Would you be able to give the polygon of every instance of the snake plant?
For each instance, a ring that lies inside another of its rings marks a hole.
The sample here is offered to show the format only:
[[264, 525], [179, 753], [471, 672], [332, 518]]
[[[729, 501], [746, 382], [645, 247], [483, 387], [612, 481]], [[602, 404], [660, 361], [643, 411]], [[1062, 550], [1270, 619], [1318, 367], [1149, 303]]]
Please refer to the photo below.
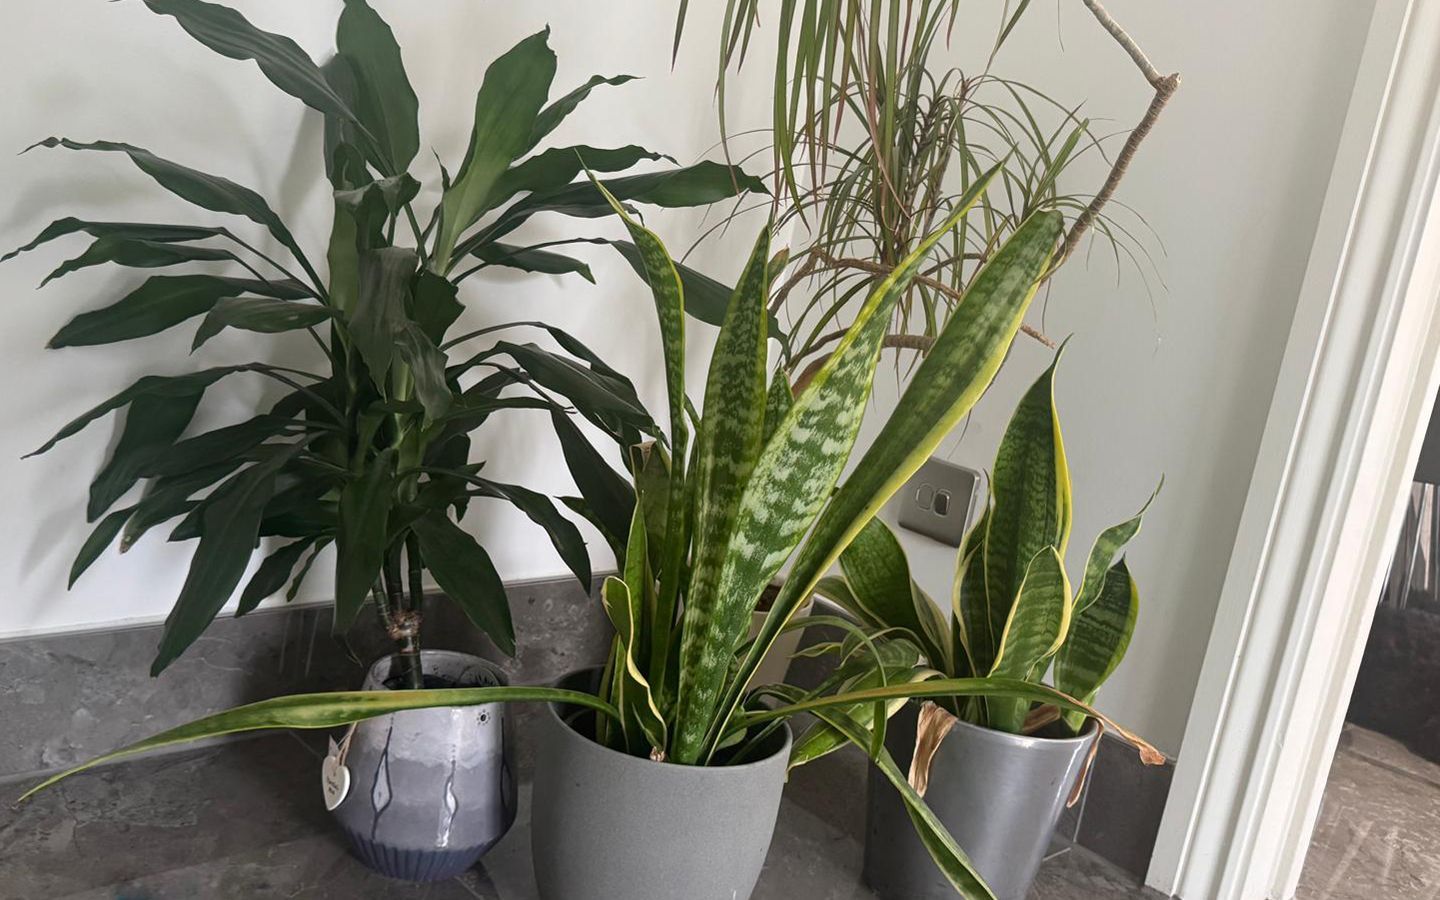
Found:
[[[987, 508], [962, 542], [953, 583], [951, 613], [947, 618], [911, 577], [905, 556], [896, 535], [879, 519], [873, 519], [840, 556], [842, 575], [823, 578], [818, 590], [869, 629], [898, 637], [921, 648], [926, 667], [947, 677], [994, 676], [1040, 684], [1050, 672], [1054, 688], [1089, 704], [1123, 659], [1135, 627], [1139, 604], [1137, 584], [1120, 554], [1139, 529], [1147, 504], [1134, 516], [1101, 532], [1090, 550], [1077, 587], [1063, 569], [1071, 528], [1071, 484], [1054, 393], [1058, 357], [1023, 397], [1005, 431], [996, 456]], [[1045, 706], [1035, 710], [1026, 698], [955, 698], [941, 702], [951, 713], [982, 726], [1013, 733], [1028, 731], [1061, 715], [1070, 730], [1077, 733], [1087, 721], [1084, 713]]]
[[[335, 545], [335, 630], [343, 633], [371, 598], [398, 649], [408, 683], [419, 688], [420, 599], [425, 571], [503, 651], [512, 651], [515, 640], [501, 579], [481, 546], [455, 523], [472, 497], [512, 503], [547, 531], [560, 556], [588, 589], [591, 565], [579, 531], [548, 498], [525, 488], [484, 477], [470, 457], [470, 434], [498, 410], [553, 406], [544, 389], [584, 387], [607, 398], [594, 420], [624, 440], [636, 441], [649, 425], [629, 380], [604, 365], [575, 338], [542, 324], [564, 353], [506, 340], [466, 357], [462, 345], [500, 329], [455, 335], [461, 281], [489, 265], [593, 279], [584, 261], [508, 238], [533, 216], [608, 216], [613, 201], [669, 207], [706, 204], [760, 185], [738, 169], [708, 162], [591, 182], [581, 169], [617, 174], [664, 157], [640, 147], [543, 146], [548, 135], [597, 87], [623, 84], [630, 76], [597, 77], [551, 100], [556, 62], [545, 30], [524, 39], [491, 63], [476, 96], [469, 149], [451, 177], [441, 165], [438, 200], [423, 227], [416, 206], [422, 186], [409, 172], [420, 150], [416, 100], [391, 29], [364, 0], [346, 0], [337, 24], [337, 55], [320, 66], [289, 38], [259, 30], [233, 9], [197, 0], [144, 0], [151, 12], [172, 17], [191, 37], [225, 57], [253, 61], [273, 84], [325, 117], [324, 160], [335, 211], [324, 276], [266, 200], [250, 188], [125, 143], [49, 138], [36, 146], [122, 155], [165, 190], [206, 212], [237, 216], [263, 228], [276, 251], [224, 224], [182, 225], [59, 219], [10, 256], [70, 235], [88, 234], [94, 242], [45, 280], [101, 264], [148, 269], [200, 263], [233, 265], [235, 273], [155, 274], [111, 305], [77, 315], [50, 340], [56, 349], [141, 339], [198, 319], [193, 349], [231, 328], [262, 335], [307, 331], [314, 340], [313, 364], [296, 368], [252, 360], [176, 375], [149, 374], [70, 422], [36, 452], [41, 454], [111, 412], [126, 412], [118, 442], [90, 487], [87, 520], [98, 523], [74, 562], [71, 584], [118, 538], [122, 552], [153, 528], [179, 518], [170, 540], [198, 540], [187, 577], [165, 627], [153, 668], [156, 675], [191, 645], [239, 589], [238, 616], [283, 589], [292, 598], [323, 547]], [[225, 378], [243, 374], [268, 378], [288, 390], [272, 406], [237, 424], [189, 435], [208, 388]], [[281, 540], [240, 588], [257, 545]], [[142, 482], [139, 498], [114, 510]]]

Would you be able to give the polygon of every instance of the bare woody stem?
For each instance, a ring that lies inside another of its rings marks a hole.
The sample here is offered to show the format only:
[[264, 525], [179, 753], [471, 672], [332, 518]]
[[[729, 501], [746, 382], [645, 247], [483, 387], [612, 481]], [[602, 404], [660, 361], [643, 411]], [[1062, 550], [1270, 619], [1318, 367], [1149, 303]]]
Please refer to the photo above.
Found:
[[1100, 24], [1132, 59], [1156, 92], [1145, 114], [1130, 134], [1115, 161], [1101, 189], [1092, 199], [1066, 235], [1060, 256], [1062, 261], [1072, 253], [1116, 191], [1140, 146], [1151, 131], [1157, 119], [1180, 85], [1179, 73], [1161, 75], [1131, 36], [1119, 25], [1098, 0], [1081, 0]]

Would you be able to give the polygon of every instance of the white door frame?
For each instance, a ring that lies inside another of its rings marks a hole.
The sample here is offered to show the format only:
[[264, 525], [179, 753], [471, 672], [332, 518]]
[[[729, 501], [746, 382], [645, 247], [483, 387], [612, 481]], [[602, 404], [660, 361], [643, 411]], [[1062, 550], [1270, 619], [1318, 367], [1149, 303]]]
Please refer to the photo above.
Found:
[[1440, 173], [1440, 0], [1378, 0], [1235, 544], [1147, 883], [1184, 900], [1289, 900], [1293, 897], [1383, 578], [1398, 534], [1403, 506], [1440, 377], [1440, 203], [1435, 202]]

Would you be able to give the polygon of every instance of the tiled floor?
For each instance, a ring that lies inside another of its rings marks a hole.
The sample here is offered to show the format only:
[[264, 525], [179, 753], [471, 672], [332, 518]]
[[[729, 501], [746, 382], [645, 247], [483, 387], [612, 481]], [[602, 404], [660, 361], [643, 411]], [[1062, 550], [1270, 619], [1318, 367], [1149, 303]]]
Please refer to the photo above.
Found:
[[[529, 860], [525, 803], [513, 831], [475, 869], [453, 882], [410, 886], [374, 875], [350, 858], [318, 800], [315, 759], [310, 747], [283, 735], [118, 765], [74, 778], [17, 809], [8, 804], [25, 786], [9, 784], [0, 794], [0, 900], [225, 900], [229, 898], [287, 898], [351, 900], [533, 900], [535, 895]], [[836, 788], [861, 783], [850, 759], [838, 758], [801, 769], [788, 789], [777, 833], [755, 900], [868, 900], [873, 896], [858, 883], [860, 848], [856, 839], [864, 791]], [[1072, 850], [1045, 864], [1032, 900], [1123, 900], [1147, 896], [1129, 879], [1083, 850]]]
[[1299, 900], [1440, 900], [1440, 766], [1417, 757], [1392, 739], [1347, 724], [1330, 776], [1319, 820], [1297, 894]]

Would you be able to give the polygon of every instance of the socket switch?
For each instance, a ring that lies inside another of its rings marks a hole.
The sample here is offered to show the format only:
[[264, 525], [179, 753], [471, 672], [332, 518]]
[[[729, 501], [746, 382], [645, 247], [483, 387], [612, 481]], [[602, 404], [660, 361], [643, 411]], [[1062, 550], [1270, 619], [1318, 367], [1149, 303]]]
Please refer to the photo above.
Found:
[[902, 527], [955, 547], [960, 547], [971, 517], [980, 490], [980, 474], [970, 469], [933, 457], [923, 464], [901, 491], [899, 521]]

